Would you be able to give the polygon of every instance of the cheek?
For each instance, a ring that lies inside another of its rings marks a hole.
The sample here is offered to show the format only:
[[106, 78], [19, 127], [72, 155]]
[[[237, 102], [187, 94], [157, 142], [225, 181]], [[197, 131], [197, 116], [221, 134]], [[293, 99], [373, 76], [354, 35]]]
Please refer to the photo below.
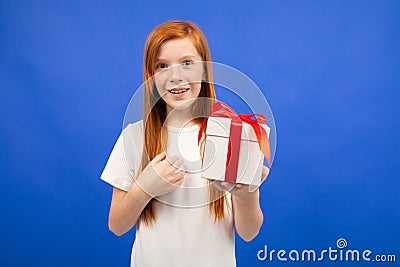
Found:
[[164, 94], [164, 90], [166, 82], [166, 79], [163, 78], [162, 75], [155, 75], [154, 80], [154, 82], [158, 92], [161, 96]]
[[199, 93], [200, 95], [201, 85], [203, 83], [199, 82], [193, 82], [195, 83], [191, 83], [191, 87], [192, 95], [196, 97], [198, 97]]
[[201, 82], [203, 79], [203, 71], [199, 70], [191, 72], [190, 72], [185, 75], [186, 80], [190, 81], [192, 83], [201, 83]]

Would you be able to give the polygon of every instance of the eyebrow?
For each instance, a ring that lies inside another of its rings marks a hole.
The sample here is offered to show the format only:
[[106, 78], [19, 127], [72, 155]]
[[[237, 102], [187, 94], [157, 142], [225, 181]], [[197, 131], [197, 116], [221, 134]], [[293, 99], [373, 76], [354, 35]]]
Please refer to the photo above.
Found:
[[[196, 58], [195, 55], [191, 54], [186, 54], [188, 55], [185, 55], [179, 58], [179, 60], [190, 58], [196, 59], [194, 58]], [[155, 59], [157, 60], [155, 61], [167, 61], [167, 59], [161, 57], [159, 57]]]

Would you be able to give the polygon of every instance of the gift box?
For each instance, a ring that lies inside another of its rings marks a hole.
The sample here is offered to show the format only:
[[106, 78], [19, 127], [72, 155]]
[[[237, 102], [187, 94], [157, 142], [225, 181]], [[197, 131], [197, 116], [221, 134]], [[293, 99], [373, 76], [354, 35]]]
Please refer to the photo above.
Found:
[[[268, 140], [270, 129], [265, 123], [265, 117], [259, 114], [236, 114], [230, 107], [220, 102], [216, 102], [213, 106], [212, 112], [207, 121], [204, 149], [202, 163], [202, 177], [206, 179], [246, 184], [254, 186], [259, 186], [261, 182], [262, 169], [265, 156], [270, 166], [270, 149]], [[199, 132], [199, 141], [201, 139], [206, 120], [204, 120]]]

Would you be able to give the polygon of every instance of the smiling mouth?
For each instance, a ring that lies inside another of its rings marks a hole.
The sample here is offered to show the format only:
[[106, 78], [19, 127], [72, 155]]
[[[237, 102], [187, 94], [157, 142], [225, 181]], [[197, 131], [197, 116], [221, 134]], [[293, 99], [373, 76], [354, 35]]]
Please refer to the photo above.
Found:
[[189, 90], [189, 88], [175, 88], [173, 89], [167, 90], [169, 93], [177, 95], [182, 94]]

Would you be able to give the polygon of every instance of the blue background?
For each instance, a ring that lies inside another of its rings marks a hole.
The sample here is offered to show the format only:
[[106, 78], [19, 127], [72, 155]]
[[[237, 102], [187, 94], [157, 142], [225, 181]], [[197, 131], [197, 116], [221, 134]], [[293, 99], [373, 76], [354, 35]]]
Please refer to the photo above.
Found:
[[[208, 38], [213, 60], [227, 64], [244, 72], [262, 89], [274, 113], [278, 136], [277, 151], [273, 168], [268, 180], [261, 187], [261, 202], [265, 219], [260, 233], [250, 244], [237, 239], [237, 266], [289, 266], [293, 264], [257, 260], [256, 253], [266, 245], [272, 249], [326, 249], [330, 246], [336, 249], [336, 239], [346, 238], [349, 248], [400, 256], [399, 248], [400, 202], [400, 153], [399, 94], [400, 1], [263, 1], [251, 3], [234, 3], [230, 1], [211, 1], [191, 2], [153, 1], [149, 4], [124, 1], [12, 1], [1, 0], [0, 5], [0, 97], [1, 189], [0, 266], [128, 266], [134, 231], [118, 238], [108, 231], [107, 218], [112, 188], [98, 179], [121, 128], [125, 110], [134, 91], [141, 84], [143, 47], [148, 34], [157, 24], [172, 19], [190, 19], [199, 25]], [[346, 263], [324, 261], [315, 266], [341, 266]]]

